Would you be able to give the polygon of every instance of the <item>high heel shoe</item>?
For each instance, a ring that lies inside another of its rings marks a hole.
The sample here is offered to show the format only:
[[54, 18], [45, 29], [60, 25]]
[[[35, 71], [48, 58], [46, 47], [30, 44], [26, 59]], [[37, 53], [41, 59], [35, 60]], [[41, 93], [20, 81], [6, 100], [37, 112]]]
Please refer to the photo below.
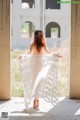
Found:
[[36, 97], [33, 102], [33, 108], [35, 108], [35, 109], [39, 107], [39, 101]]

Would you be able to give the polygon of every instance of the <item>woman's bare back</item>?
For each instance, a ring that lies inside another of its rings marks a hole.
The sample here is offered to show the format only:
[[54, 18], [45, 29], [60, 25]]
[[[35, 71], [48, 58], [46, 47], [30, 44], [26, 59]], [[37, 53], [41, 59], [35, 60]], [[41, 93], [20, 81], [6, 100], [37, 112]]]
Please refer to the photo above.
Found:
[[30, 54], [36, 55], [43, 54], [52, 54], [50, 53], [52, 52], [47, 49], [43, 47], [42, 47], [40, 52], [39, 53], [35, 47], [33, 47], [33, 49], [27, 53]]

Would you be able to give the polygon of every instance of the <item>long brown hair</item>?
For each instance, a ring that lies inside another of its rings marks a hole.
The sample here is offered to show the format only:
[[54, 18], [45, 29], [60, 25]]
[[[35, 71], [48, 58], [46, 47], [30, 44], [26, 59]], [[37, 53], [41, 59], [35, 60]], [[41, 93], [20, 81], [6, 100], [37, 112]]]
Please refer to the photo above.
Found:
[[43, 33], [41, 30], [36, 30], [34, 33], [34, 39], [30, 46], [30, 50], [32, 50], [33, 46], [36, 48], [39, 53], [40, 53], [42, 47], [46, 47], [46, 42], [44, 38]]

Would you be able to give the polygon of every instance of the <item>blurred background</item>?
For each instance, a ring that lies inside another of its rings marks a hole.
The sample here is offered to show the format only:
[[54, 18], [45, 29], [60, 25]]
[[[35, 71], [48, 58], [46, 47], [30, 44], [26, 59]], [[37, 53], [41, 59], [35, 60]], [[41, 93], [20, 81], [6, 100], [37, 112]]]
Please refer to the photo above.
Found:
[[11, 82], [12, 88], [11, 86], [12, 96], [18, 96], [23, 97], [23, 90], [20, 72], [19, 63], [19, 56], [23, 54], [28, 50], [30, 43], [34, 36], [34, 31], [37, 30], [42, 30], [45, 36], [47, 43], [48, 48], [53, 51], [56, 53], [60, 53], [62, 56], [63, 57], [58, 60], [58, 76], [59, 96], [68, 96], [69, 92], [69, 57], [70, 51], [69, 53], [70, 47], [70, 41], [71, 17], [71, 5], [69, 4], [60, 4], [60, 0], [56, 1], [58, 0], [12, 0], [11, 3]]

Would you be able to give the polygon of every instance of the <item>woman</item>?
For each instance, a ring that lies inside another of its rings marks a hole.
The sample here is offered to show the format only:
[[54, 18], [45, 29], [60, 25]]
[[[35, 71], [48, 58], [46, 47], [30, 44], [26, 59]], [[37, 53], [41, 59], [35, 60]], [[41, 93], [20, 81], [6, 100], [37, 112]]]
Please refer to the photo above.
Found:
[[[30, 52], [29, 50], [28, 54], [35, 54], [33, 55], [38, 54], [44, 54], [51, 53], [47, 48], [46, 44], [46, 40], [45, 39], [42, 31], [40, 30], [36, 30], [34, 34], [34, 39], [31, 44], [30, 47]], [[35, 98], [34, 101], [33, 107], [36, 108], [39, 106], [39, 102], [38, 98]]]
[[[29, 51], [26, 53], [24, 54], [31, 55], [39, 55], [48, 54], [52, 54], [51, 51], [49, 51], [47, 47], [45, 38], [42, 31], [40, 30], [36, 30], [34, 33], [34, 39], [31, 43]], [[37, 76], [39, 72], [39, 71], [41, 68], [41, 62], [38, 62], [42, 60], [38, 59], [37, 60], [36, 62], [35, 60], [35, 64], [39, 63], [38, 66], [37, 64], [35, 69], [33, 66], [33, 59], [31, 63], [32, 65], [31, 64], [32, 67], [32, 74], [35, 70], [35, 76]], [[36, 98], [35, 96], [33, 103], [33, 108], [37, 108], [39, 105], [39, 100], [35, 94]], [[34, 80], [35, 82], [36, 77], [35, 78], [34, 76], [33, 81], [35, 84]], [[32, 88], [34, 88], [34, 84], [31, 85], [33, 85]], [[34, 90], [32, 90], [36, 92], [35, 93], [37, 92]], [[20, 58], [21, 60], [21, 57]]]
[[31, 42], [30, 49], [27, 53], [28, 54], [42, 54], [51, 53], [48, 49], [46, 45], [46, 41], [42, 31], [40, 30], [36, 30], [34, 33], [34, 40]]

